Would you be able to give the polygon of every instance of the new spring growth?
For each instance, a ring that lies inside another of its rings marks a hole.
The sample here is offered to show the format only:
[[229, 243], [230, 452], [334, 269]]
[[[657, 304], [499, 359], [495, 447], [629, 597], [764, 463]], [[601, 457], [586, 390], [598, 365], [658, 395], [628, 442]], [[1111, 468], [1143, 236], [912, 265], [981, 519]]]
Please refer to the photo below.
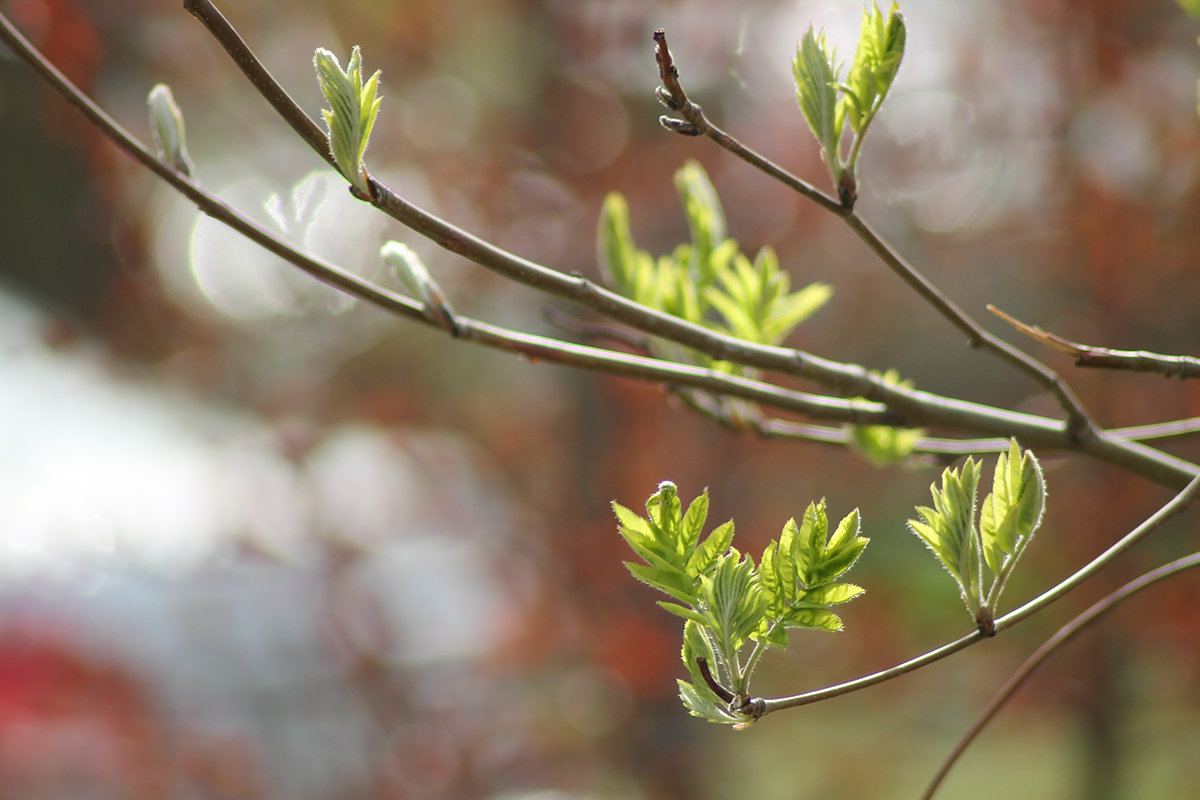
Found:
[[392, 269], [410, 296], [422, 303], [424, 315], [429, 321], [453, 335], [457, 335], [458, 329], [457, 319], [441, 288], [428, 272], [418, 255], [405, 244], [390, 240], [380, 249], [381, 256]]
[[367, 173], [363, 164], [363, 157], [381, 102], [377, 95], [380, 71], [376, 71], [364, 84], [362, 78], [360, 49], [355, 45], [345, 71], [336, 56], [324, 48], [315, 50], [314, 63], [321, 90], [331, 108], [321, 110], [327, 126], [330, 152], [341, 173], [363, 197], [369, 196]]
[[[845, 81], [841, 77], [841, 65], [823, 33], [810, 26], [799, 44], [793, 66], [799, 106], [820, 146], [843, 207], [852, 208], [857, 197], [856, 164], [863, 140], [894, 81], [905, 49], [906, 31], [903, 19], [895, 2], [885, 16], [873, 2], [871, 8], [865, 9], [854, 59]], [[847, 121], [854, 136], [848, 154], [843, 155], [841, 142], [843, 130]]]
[[185, 128], [182, 114], [169, 87], [161, 83], [154, 86], [148, 96], [147, 101], [151, 133], [157, 155], [165, 163], [178, 173], [188, 178], [192, 176], [193, 166], [186, 149]]

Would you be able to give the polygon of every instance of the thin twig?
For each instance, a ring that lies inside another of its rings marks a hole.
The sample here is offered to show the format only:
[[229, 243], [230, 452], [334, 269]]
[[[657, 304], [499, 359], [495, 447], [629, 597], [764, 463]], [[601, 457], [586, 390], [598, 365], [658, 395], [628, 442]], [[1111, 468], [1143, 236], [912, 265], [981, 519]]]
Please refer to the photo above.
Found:
[[662, 84], [657, 94], [658, 99], [669, 109], [683, 116], [683, 122], [664, 116], [659, 120], [667, 129], [687, 135], [703, 135], [715, 141], [722, 147], [830, 212], [841, 215], [846, 212], [839, 202], [741, 143], [713, 124], [704, 114], [700, 106], [689, 99], [680, 82], [678, 72], [667, 44], [665, 30], [659, 29], [654, 32], [655, 56]]
[[[855, 377], [805, 354], [786, 348], [758, 345], [715, 333], [703, 327], [641, 305], [575, 274], [569, 275], [509, 253], [416, 206], [372, 176], [370, 197], [362, 197], [395, 219], [449, 251], [522, 284], [570, 300], [650, 334], [666, 338], [716, 358], [776, 372], [782, 372], [820, 381], [852, 381]], [[324, 133], [274, 80], [210, 0], [187, 0], [187, 10], [203, 23], [255, 87], [317, 154], [330, 161], [329, 149]], [[838, 386], [830, 387], [843, 394], [860, 394]]]
[[1142, 350], [1120, 350], [1081, 344], [1049, 332], [1040, 327], [1022, 322], [992, 305], [988, 305], [987, 309], [1009, 323], [1019, 331], [1056, 350], [1075, 357], [1075, 366], [1155, 373], [1183, 379], [1200, 378], [1200, 358], [1181, 355], [1165, 355]]
[[649, 355], [651, 347], [651, 337], [626, 327], [585, 321], [554, 308], [545, 308], [542, 315], [547, 322], [566, 331], [573, 333], [586, 341], [606, 340], [623, 344], [640, 354]]
[[762, 699], [765, 714], [818, 702], [858, 691], [901, 676], [938, 661], [988, 637], [976, 629], [971, 633], [890, 668], [872, 673], [853, 680], [830, 686], [821, 689], [783, 698], [768, 698]]
[[300, 107], [270, 73], [232, 26], [215, 6], [207, 0], [184, 0], [183, 7], [206, 27], [216, 40], [226, 51], [249, 81], [301, 138], [323, 157], [336, 171], [338, 167], [330, 151], [326, 134]]
[[[984, 329], [895, 251], [849, 208], [838, 203], [761, 156], [745, 157], [751, 150], [715, 127], [705, 116], [701, 108], [687, 97], [662, 32], [658, 30], [654, 36], [662, 86], [658, 93], [659, 99], [682, 116], [695, 132], [707, 134], [717, 143], [841, 218], [876, 254], [880, 259], [948, 320], [966, 334], [970, 345], [992, 353], [1029, 375], [1052, 392], [1068, 416], [1062, 431], [1070, 444], [1066, 449], [1082, 452], [1104, 461], [1136, 471], [1142, 470], [1147, 461], [1166, 459], [1189, 474], [1188, 478], [1167, 484], [1178, 490], [1200, 471], [1196, 465], [1102, 430], [1092, 420], [1081, 402], [1061, 376], [1038, 360]], [[909, 427], [917, 427], [926, 424], [908, 403], [912, 400], [923, 401], [908, 391], [876, 381], [873, 393], [853, 392], [885, 404], [909, 418]], [[973, 432], [987, 435], [993, 432], [973, 427]], [[939, 424], [948, 420], [939, 414]], [[951, 424], [961, 430], [969, 429]]]
[[1166, 438], [1173, 438], [1200, 433], [1200, 417], [1112, 429], [1111, 433], [1128, 440], [1139, 441]]
[[[1092, 576], [1130, 547], [1186, 508], [1194, 499], [1200, 488], [1199, 476], [1169, 501], [1110, 548], [1059, 584], [1017, 609], [996, 619], [993, 629], [998, 632], [1009, 628], [1048, 606]], [[863, 689], [903, 675], [940, 660], [978, 642], [990, 637], [977, 629], [972, 633], [895, 666], [843, 683], [790, 697], [762, 699], [764, 714], [817, 702]]]
[[1133, 596], [1158, 582], [1187, 570], [1200, 566], [1200, 553], [1196, 553], [1168, 563], [1128, 583], [1098, 602], [1063, 626], [1037, 649], [1014, 673], [988, 704], [941, 765], [922, 796], [922, 800], [930, 800], [962, 754], [984, 728], [1032, 674], [1052, 653], [1102, 616]]
[[712, 674], [711, 670], [708, 664], [707, 658], [701, 656], [696, 658], [697, 666], [702, 678], [713, 693], [720, 699], [727, 704], [732, 703], [735, 699], [735, 695], [719, 683]]

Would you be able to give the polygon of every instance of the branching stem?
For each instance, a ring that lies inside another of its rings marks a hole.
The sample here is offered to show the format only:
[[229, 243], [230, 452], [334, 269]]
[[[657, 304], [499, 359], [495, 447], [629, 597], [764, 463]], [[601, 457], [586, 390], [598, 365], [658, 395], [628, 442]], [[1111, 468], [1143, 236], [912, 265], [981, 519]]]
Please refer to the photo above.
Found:
[[[580, 304], [648, 334], [665, 338], [718, 359], [815, 381], [838, 395], [863, 397], [886, 405], [893, 414], [894, 424], [905, 427], [938, 425], [979, 435], [1016, 436], [1027, 446], [1079, 449], [1165, 485], [1179, 488], [1198, 472], [1197, 466], [1163, 453], [1114, 439], [1105, 442], [1101, 432], [1082, 442], [1076, 426], [933, 395], [887, 384], [861, 367], [832, 361], [789, 348], [751, 344], [641, 305], [577, 275], [569, 275], [515, 256], [417, 207], [371, 177], [369, 201], [405, 225], [448, 250], [518, 282]], [[226, 24], [208, 21], [217, 12], [210, 0], [189, 0], [188, 10], [202, 20], [273, 106], [289, 105], [285, 118], [322, 157], [328, 158], [326, 142], [317, 125], [300, 121], [305, 115], [283, 90], [269, 90], [273, 80], [265, 69], [247, 70], [248, 49]], [[744, 147], [704, 120], [706, 135], [842, 217], [849, 212], [812, 187]], [[663, 35], [659, 46], [661, 71], [679, 82]], [[678, 102], [667, 88], [669, 99], [703, 119], [702, 111], [683, 96]]]
[[1014, 673], [988, 704], [939, 768], [922, 796], [922, 800], [932, 798], [950, 770], [965, 750], [1036, 669], [1057, 649], [1104, 615], [1139, 592], [1158, 582], [1187, 570], [1200, 566], [1200, 553], [1195, 553], [1163, 565], [1126, 584], [1098, 602], [1063, 626], [1037, 649]]
[[[1065, 580], [1024, 605], [995, 620], [994, 630], [998, 632], [1009, 628], [1048, 606], [1092, 576], [1138, 541], [1184, 510], [1200, 491], [1200, 477], [1197, 477], [1157, 511], [1104, 552]], [[900, 676], [933, 663], [989, 637], [979, 630], [890, 668], [836, 685], [789, 697], [762, 700], [764, 713], [810, 704], [857, 691]]]
[[1096, 428], [1079, 400], [1059, 376], [1036, 359], [986, 331], [892, 248], [855, 212], [752, 150], [711, 123], [698, 105], [690, 100], [683, 89], [666, 41], [665, 32], [655, 31], [656, 57], [663, 85], [660, 99], [679, 114], [701, 134], [706, 135], [719, 145], [820, 206], [843, 219], [850, 229], [895, 273], [940, 314], [966, 335], [970, 346], [984, 348], [1028, 374], [1055, 394], [1068, 416], [1068, 430], [1073, 438], [1082, 438], [1095, 434]]
[[[622, 376], [691, 387], [721, 395], [733, 396], [823, 419], [860, 424], [888, 424], [895, 416], [879, 405], [793, 391], [760, 381], [734, 376], [700, 367], [580, 345], [511, 330], [456, 315], [452, 333], [465, 340], [539, 360]], [[42, 74], [62, 95], [125, 152], [213, 218], [324, 283], [390, 313], [437, 327], [420, 303], [372, 283], [340, 267], [296, 249], [280, 237], [253, 222], [155, 156], [40, 55], [0, 13], [0, 38]]]
[[[811, 395], [798, 404], [821, 419], [914, 427], [935, 425], [985, 436], [1016, 436], [1028, 446], [1081, 451], [1164, 485], [1180, 488], [1199, 472], [1195, 464], [1101, 432], [1087, 442], [1079, 442], [1061, 422], [889, 385], [860, 366], [837, 362], [792, 349], [748, 343], [641, 306], [576, 275], [567, 275], [507, 253], [417, 208], [372, 179], [372, 201], [417, 231], [451, 250], [521, 282], [573, 300], [649, 334], [666, 338], [719, 359], [813, 380], [844, 396], [861, 396], [887, 407], [851, 402]], [[45, 60], [1, 15], [0, 37], [56, 89], [129, 154], [209, 214], [319, 279], [352, 295], [411, 318], [424, 317], [421, 307], [324, 262], [302, 256], [162, 164]], [[532, 358], [584, 366], [590, 356], [607, 352], [603, 371], [683, 384], [762, 401], [764, 384], [727, 391], [704, 376], [699, 383], [686, 384], [697, 376], [696, 368], [672, 364], [648, 377], [657, 367], [645, 362], [632, 366], [627, 358], [601, 350], [570, 348], [553, 340], [523, 335], [520, 341], [506, 340], [499, 330], [464, 320], [463, 338], [524, 353]], [[274, 106], [288, 108], [284, 115], [322, 157], [329, 158], [323, 134], [304, 114], [261, 66], [208, 0], [189, 0], [189, 11], [200, 17]], [[790, 397], [782, 407], [797, 410], [797, 397]]]

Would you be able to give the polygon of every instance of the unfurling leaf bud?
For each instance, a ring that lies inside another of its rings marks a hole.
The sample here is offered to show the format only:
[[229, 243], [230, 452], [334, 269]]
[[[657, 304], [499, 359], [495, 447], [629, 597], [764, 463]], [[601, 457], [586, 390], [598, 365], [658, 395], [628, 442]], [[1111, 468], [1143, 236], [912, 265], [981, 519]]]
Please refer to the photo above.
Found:
[[153, 87], [148, 96], [147, 101], [151, 132], [158, 157], [178, 173], [188, 178], [192, 177], [193, 166], [186, 149], [185, 128], [182, 114], [168, 86], [160, 83]]
[[392, 268], [410, 296], [422, 303], [425, 318], [455, 336], [458, 332], [458, 321], [441, 288], [428, 272], [418, 255], [405, 244], [390, 240], [381, 249], [380, 253], [385, 262]]

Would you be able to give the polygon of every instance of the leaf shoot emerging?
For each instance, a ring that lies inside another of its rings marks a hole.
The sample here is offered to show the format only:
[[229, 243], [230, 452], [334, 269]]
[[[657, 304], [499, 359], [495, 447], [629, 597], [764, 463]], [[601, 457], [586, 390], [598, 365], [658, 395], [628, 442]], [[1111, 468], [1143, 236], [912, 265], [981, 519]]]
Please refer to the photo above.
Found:
[[[885, 16], [873, 2], [870, 8], [865, 8], [854, 58], [844, 83], [840, 80], [841, 66], [836, 60], [835, 50], [828, 45], [823, 32], [809, 26], [799, 43], [793, 65], [799, 106], [821, 148], [823, 157], [843, 206], [852, 208], [857, 197], [856, 164], [865, 135], [893, 84], [903, 56], [907, 35], [905, 24], [895, 2]], [[848, 153], [843, 155], [841, 143], [846, 121], [854, 135]]]
[[193, 166], [187, 152], [184, 120], [181, 111], [174, 98], [169, 86], [160, 83], [154, 86], [148, 96], [147, 103], [152, 137], [158, 157], [178, 173], [188, 178], [192, 177]]
[[314, 57], [314, 65], [321, 91], [331, 108], [321, 110], [326, 123], [331, 154], [341, 173], [363, 195], [369, 194], [366, 171], [363, 165], [363, 158], [381, 102], [377, 94], [381, 71], [377, 71], [364, 83], [362, 78], [360, 49], [355, 45], [345, 71], [336, 56], [324, 48], [317, 48]]
[[[620, 194], [612, 193], [605, 199], [598, 224], [597, 251], [602, 273], [614, 290], [641, 304], [703, 326], [756, 343], [777, 344], [783, 341], [795, 328], [829, 300], [833, 289], [818, 282], [792, 292], [790, 275], [782, 269], [774, 251], [764, 246], [752, 261], [739, 250], [736, 240], [728, 237], [725, 216], [714, 187], [700, 164], [690, 161], [676, 173], [675, 181], [688, 223], [691, 241], [678, 245], [672, 253], [655, 258], [637, 247], [631, 234], [628, 204]], [[698, 364], [730, 373], [752, 376], [754, 371], [719, 361], [657, 339], [651, 344], [655, 355]]]
[[917, 506], [916, 511], [921, 519], [909, 519], [908, 524], [913, 533], [922, 539], [956, 581], [968, 610], [981, 629], [990, 633], [1000, 595], [1015, 565], [1040, 525], [1044, 511], [1046, 494], [1045, 481], [1039, 464], [1031, 451], [1021, 452], [1015, 440], [1011, 440], [1009, 449], [998, 457], [991, 490], [977, 510], [976, 501], [981, 464], [969, 456], [960, 469], [945, 469], [940, 486], [931, 485], [934, 507]]

